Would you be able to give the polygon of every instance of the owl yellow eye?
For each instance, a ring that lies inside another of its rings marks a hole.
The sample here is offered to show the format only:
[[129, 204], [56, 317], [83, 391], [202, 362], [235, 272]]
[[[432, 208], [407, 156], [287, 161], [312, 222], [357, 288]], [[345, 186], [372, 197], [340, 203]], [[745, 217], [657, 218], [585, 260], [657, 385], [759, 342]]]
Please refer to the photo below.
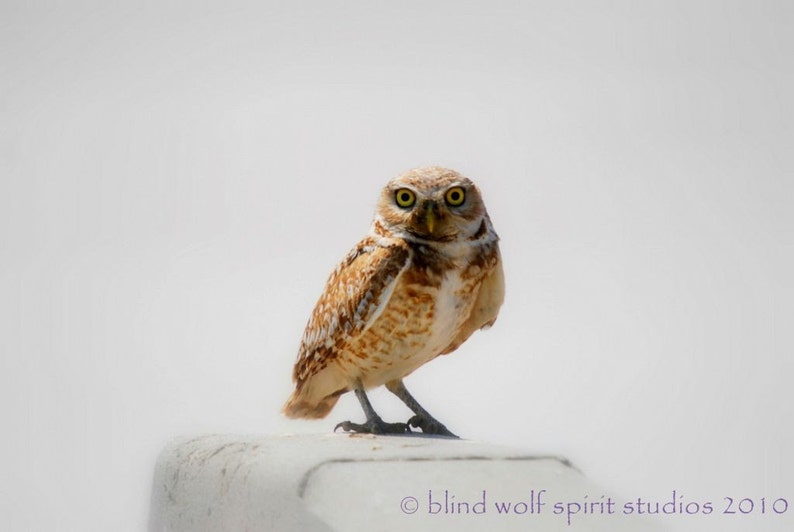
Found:
[[463, 204], [465, 200], [465, 190], [461, 187], [452, 187], [446, 192], [445, 196], [445, 200], [449, 205], [454, 207], [459, 206]]
[[414, 205], [416, 198], [414, 192], [405, 188], [396, 190], [395, 197], [396, 202], [400, 207], [404, 208], [408, 208]]

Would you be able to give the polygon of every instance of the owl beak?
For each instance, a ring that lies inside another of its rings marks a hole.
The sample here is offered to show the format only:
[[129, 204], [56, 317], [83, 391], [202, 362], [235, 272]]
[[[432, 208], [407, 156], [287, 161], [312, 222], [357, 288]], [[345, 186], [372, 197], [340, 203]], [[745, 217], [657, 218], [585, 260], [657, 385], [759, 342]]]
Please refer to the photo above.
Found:
[[425, 204], [425, 214], [424, 218], [425, 220], [425, 224], [430, 234], [433, 234], [436, 223], [435, 202], [430, 201]]

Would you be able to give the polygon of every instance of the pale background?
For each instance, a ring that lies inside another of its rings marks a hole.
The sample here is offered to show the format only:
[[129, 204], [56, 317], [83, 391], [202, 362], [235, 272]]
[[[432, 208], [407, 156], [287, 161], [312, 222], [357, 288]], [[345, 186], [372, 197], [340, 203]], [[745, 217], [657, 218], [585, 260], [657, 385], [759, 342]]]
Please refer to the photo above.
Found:
[[[145, 527], [152, 470], [158, 451], [172, 436], [216, 432], [262, 433], [327, 432], [340, 420], [363, 418], [353, 396], [345, 397], [327, 420], [291, 422], [278, 413], [291, 388], [290, 372], [303, 326], [331, 268], [366, 231], [379, 189], [390, 177], [416, 165], [439, 164], [455, 168], [479, 183], [501, 239], [509, 292], [496, 327], [476, 335], [456, 353], [427, 365], [407, 380], [408, 388], [451, 429], [468, 438], [566, 455], [596, 482], [622, 497], [669, 499], [671, 489], [721, 508], [723, 496], [794, 500], [793, 284], [794, 242], [792, 11], [791, 2], [624, 2], [154, 2], [145, 7], [59, 2], [2, 2], [0, 9], [0, 441], [0, 527], [4, 530], [140, 530]], [[768, 515], [711, 521], [671, 520], [676, 529], [791, 530], [794, 508], [783, 518]], [[386, 419], [407, 419], [408, 413], [390, 394], [375, 392], [372, 401]]]

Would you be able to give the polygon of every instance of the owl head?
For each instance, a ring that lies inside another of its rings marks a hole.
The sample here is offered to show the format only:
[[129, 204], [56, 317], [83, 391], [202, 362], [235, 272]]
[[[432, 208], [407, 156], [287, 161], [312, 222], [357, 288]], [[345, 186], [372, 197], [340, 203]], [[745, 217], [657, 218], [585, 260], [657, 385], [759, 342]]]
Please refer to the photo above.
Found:
[[406, 233], [413, 237], [429, 241], [447, 242], [472, 237], [485, 226], [486, 210], [479, 191], [472, 181], [452, 170], [439, 167], [426, 167], [409, 171], [391, 180], [383, 189], [377, 208], [377, 218], [387, 230], [397, 234]]

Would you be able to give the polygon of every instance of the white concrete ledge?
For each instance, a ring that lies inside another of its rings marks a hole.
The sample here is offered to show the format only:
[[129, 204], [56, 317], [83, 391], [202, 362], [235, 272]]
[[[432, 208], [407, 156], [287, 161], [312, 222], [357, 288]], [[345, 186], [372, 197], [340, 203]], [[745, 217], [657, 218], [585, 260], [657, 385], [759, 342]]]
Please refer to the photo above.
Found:
[[511, 449], [469, 441], [421, 436], [352, 436], [344, 434], [269, 436], [213, 435], [175, 441], [163, 451], [156, 466], [150, 520], [150, 532], [227, 531], [465, 530], [565, 530], [590, 531], [651, 530], [646, 524], [608, 511], [608, 494], [591, 483], [564, 459], [550, 456], [534, 456]]

